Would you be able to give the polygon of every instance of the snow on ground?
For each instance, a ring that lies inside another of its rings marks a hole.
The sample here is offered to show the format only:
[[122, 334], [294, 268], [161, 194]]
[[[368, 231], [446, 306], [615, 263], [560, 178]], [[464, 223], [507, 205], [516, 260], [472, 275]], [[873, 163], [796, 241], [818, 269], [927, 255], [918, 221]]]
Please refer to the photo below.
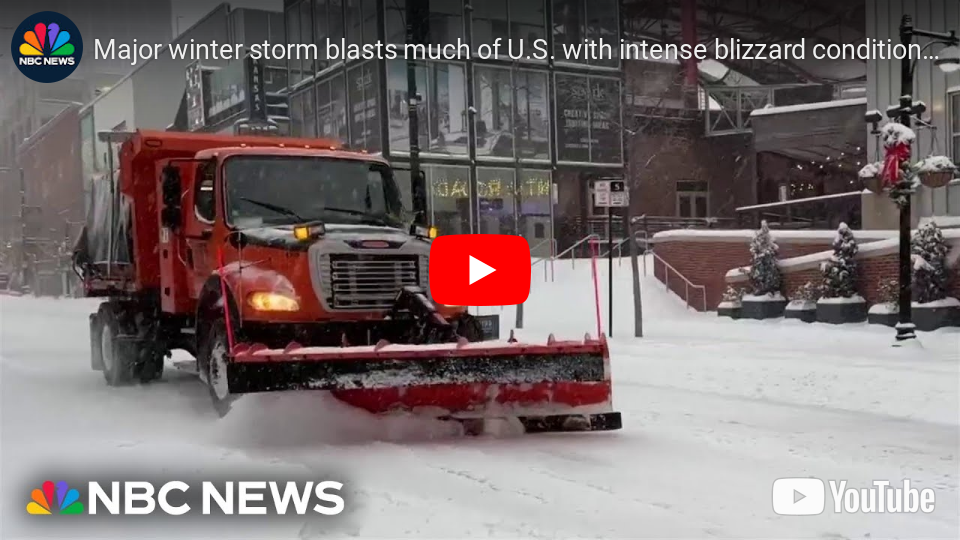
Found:
[[[919, 334], [923, 348], [892, 349], [893, 330], [885, 327], [808, 325], [797, 321], [734, 321], [688, 311], [653, 278], [643, 280], [645, 338], [634, 339], [628, 263], [614, 264], [614, 327], [612, 347], [616, 408], [624, 414], [624, 430], [608, 433], [462, 437], [447, 423], [408, 418], [372, 418], [316, 392], [244, 396], [225, 419], [214, 414], [200, 382], [170, 369], [159, 384], [111, 390], [89, 366], [86, 316], [97, 302], [0, 297], [0, 476], [0, 538], [275, 538], [363, 537], [378, 538], [712, 538], [958, 538], [958, 511], [960, 335], [955, 329]], [[256, 475], [260, 478], [338, 479], [349, 487], [348, 511], [336, 518], [220, 518], [215, 522], [192, 520], [83, 519], [59, 527], [24, 512], [31, 488], [57, 474], [80, 478], [223, 478]], [[874, 480], [910, 479], [915, 486], [935, 488], [937, 508], [932, 514], [834, 514], [830, 507], [820, 516], [786, 517], [773, 513], [770, 493], [774, 479], [791, 476], [843, 480], [864, 488]], [[564, 339], [596, 333], [594, 294], [588, 262], [555, 263], [555, 282], [546, 282], [538, 265], [519, 337], [540, 342], [551, 332]], [[482, 313], [501, 313], [504, 336], [514, 321], [513, 307], [480, 309]], [[603, 322], [606, 329], [606, 261], [599, 264]]]

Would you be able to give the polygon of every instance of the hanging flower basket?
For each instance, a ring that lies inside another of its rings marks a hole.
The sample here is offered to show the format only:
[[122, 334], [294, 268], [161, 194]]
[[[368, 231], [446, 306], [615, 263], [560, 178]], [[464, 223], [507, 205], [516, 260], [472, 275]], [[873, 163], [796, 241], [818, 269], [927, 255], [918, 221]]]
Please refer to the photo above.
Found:
[[865, 165], [859, 172], [858, 175], [865, 189], [877, 194], [883, 193], [884, 184], [881, 172], [883, 166], [882, 162], [876, 162]]
[[957, 167], [948, 156], [930, 156], [917, 163], [916, 168], [920, 181], [925, 186], [931, 188], [940, 188], [945, 186], [954, 179], [957, 171]]

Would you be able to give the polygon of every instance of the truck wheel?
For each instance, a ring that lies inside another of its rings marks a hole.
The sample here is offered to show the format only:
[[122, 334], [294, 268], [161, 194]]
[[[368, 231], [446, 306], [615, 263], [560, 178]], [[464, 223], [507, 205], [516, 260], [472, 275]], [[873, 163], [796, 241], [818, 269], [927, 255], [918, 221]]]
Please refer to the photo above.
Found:
[[112, 308], [101, 309], [99, 316], [101, 329], [100, 340], [100, 346], [104, 377], [109, 386], [124, 386], [134, 382], [136, 370], [136, 355], [134, 350], [119, 340], [120, 326], [116, 313]]
[[100, 313], [94, 313], [89, 316], [89, 335], [91, 351], [91, 369], [95, 371], [103, 371], [104, 368], [102, 350], [102, 325]]
[[208, 390], [214, 407], [221, 416], [227, 415], [237, 396], [229, 393], [228, 384], [226, 374], [228, 358], [228, 343], [225, 322], [221, 319], [217, 319], [211, 322], [204, 333], [203, 341], [200, 345], [200, 356], [198, 366], [205, 373]]
[[484, 334], [482, 326], [479, 320], [467, 313], [463, 313], [458, 320], [456, 334], [465, 338], [470, 342], [477, 342], [484, 341]]

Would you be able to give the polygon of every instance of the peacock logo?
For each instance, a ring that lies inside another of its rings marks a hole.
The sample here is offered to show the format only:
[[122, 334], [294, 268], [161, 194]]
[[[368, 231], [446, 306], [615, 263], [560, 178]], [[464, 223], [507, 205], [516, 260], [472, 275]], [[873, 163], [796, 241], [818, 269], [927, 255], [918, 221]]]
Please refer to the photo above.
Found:
[[11, 45], [11, 56], [22, 73], [34, 81], [45, 83], [57, 82], [68, 77], [78, 67], [82, 54], [83, 45], [79, 30], [70, 19], [56, 12], [44, 11], [30, 16], [21, 23], [14, 33]]
[[79, 499], [79, 492], [75, 489], [71, 489], [65, 481], [57, 482], [55, 486], [52, 481], [45, 481], [39, 489], [34, 489], [31, 494], [31, 500], [26, 507], [27, 513], [35, 515], [70, 514], [75, 515], [84, 513], [84, 505]]
[[54, 22], [48, 25], [39, 22], [33, 29], [24, 34], [24, 41], [19, 48], [20, 53], [25, 56], [43, 56], [47, 55], [58, 56], [72, 56], [75, 52], [75, 47], [70, 42], [70, 33], [66, 30], [61, 31], [59, 24]]

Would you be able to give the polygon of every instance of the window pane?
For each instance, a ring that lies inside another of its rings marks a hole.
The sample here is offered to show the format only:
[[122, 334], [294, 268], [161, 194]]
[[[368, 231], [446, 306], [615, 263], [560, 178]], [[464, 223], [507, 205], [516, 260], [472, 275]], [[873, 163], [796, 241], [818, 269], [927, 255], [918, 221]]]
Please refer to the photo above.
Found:
[[549, 135], [551, 126], [548, 102], [547, 88], [547, 73], [520, 70], [515, 72], [513, 82], [516, 91], [517, 107], [516, 130], [518, 141], [517, 145], [520, 159], [549, 159], [550, 155]]
[[386, 0], [385, 3], [386, 18], [385, 22], [386, 34], [386, 43], [402, 44], [405, 43], [406, 31], [406, 4], [405, 0]]
[[679, 206], [678, 211], [679, 217], [691, 217], [691, 211], [690, 196], [686, 195], [682, 195], [678, 197]]
[[708, 217], [707, 204], [707, 198], [704, 196], [697, 196], [695, 199], [696, 213], [694, 217]]
[[492, 44], [497, 37], [504, 38], [504, 42], [509, 37], [507, 0], [482, 0], [474, 3], [473, 22], [473, 43], [475, 47], [481, 44]]
[[[407, 79], [406, 62], [399, 60], [387, 60], [387, 101], [390, 143], [390, 151], [409, 152], [409, 136], [407, 90]], [[425, 101], [421, 101], [418, 107], [418, 119], [421, 149], [426, 148], [428, 122], [427, 105]], [[423, 96], [427, 95], [426, 67], [420, 66], [416, 70], [416, 75], [418, 92]]]
[[355, 67], [349, 70], [348, 78], [351, 113], [351, 147], [360, 148], [373, 152], [380, 151], [380, 128], [378, 120], [378, 70], [376, 61], [369, 61], [361, 66]]
[[430, 195], [429, 199], [431, 220], [438, 228], [441, 235], [452, 234], [467, 234], [471, 232], [470, 226], [469, 167], [443, 166], [425, 166]]
[[582, 76], [572, 75], [556, 74], [556, 95], [559, 125], [557, 132], [558, 159], [564, 161], [572, 161], [585, 162], [589, 160], [588, 121], [588, 79]]
[[[525, 169], [521, 174], [516, 193], [516, 203], [519, 208], [519, 234], [526, 237], [532, 249], [536, 244], [549, 236], [551, 207], [550, 184], [550, 171]], [[550, 256], [549, 245], [545, 244], [533, 253], [534, 256]]]
[[318, 88], [318, 100], [319, 132], [321, 136], [335, 139], [341, 142], [348, 141], [346, 117], [346, 104], [343, 85], [344, 78], [341, 74], [326, 82], [321, 83]]
[[554, 54], [557, 61], [570, 62], [583, 62], [583, 60], [565, 58], [563, 45], [573, 45], [582, 44], [586, 36], [584, 5], [584, 0], [553, 0]]
[[954, 136], [953, 139], [953, 153], [952, 157], [954, 161], [960, 160], [960, 136]]
[[[599, 47], [599, 42], [602, 38], [604, 44], [610, 44], [612, 58], [603, 58], [589, 59], [588, 62], [593, 65], [616, 66], [619, 50], [618, 4], [618, 0], [590, 0], [586, 2], [587, 28], [587, 39], [598, 43], [597, 54], [601, 54]], [[606, 51], [602, 55], [607, 56]]]
[[513, 1], [509, 3], [510, 17], [510, 36], [515, 40], [524, 40], [527, 49], [533, 48], [535, 39], [546, 39], [545, 0], [534, 1], [528, 0], [526, 1]]
[[[287, 43], [299, 43], [300, 35], [300, 31], [299, 10], [298, 6], [294, 6], [286, 12], [286, 39]], [[289, 79], [291, 86], [302, 80], [301, 65], [299, 59], [287, 59], [288, 68], [290, 72]]]
[[428, 117], [429, 151], [452, 154], [467, 154], [466, 105], [466, 87], [465, 68], [460, 64], [432, 63], [429, 67]]
[[344, 9], [343, 0], [328, 0], [327, 25], [329, 38], [332, 42], [339, 43], [344, 36]]
[[316, 115], [314, 90], [312, 88], [302, 95], [303, 103], [303, 131], [302, 135], [306, 137], [317, 137], [317, 119]]
[[[307, 45], [314, 43], [313, 32], [313, 26], [311, 10], [311, 1], [305, 0], [300, 3], [300, 19], [301, 31], [299, 43]], [[313, 74], [313, 67], [312, 54], [306, 53], [300, 55], [303, 74], [304, 78]]]
[[477, 168], [477, 189], [479, 213], [479, 234], [516, 234], [514, 186], [515, 174], [514, 169], [502, 168]]
[[476, 121], [477, 147], [477, 155], [484, 156], [513, 157], [514, 153], [512, 115], [513, 117], [512, 96], [514, 89], [511, 83], [511, 74], [509, 69], [477, 67], [475, 97], [477, 113]]
[[618, 163], [622, 160], [620, 131], [618, 128], [620, 120], [620, 84], [619, 80], [593, 78], [590, 82], [591, 98], [590, 117], [591, 161], [603, 163]]
[[951, 113], [952, 117], [951, 128], [951, 133], [954, 135], [960, 135], [960, 91], [951, 95]]
[[462, 0], [431, 0], [429, 4], [430, 9], [429, 22], [429, 38], [428, 43], [435, 44], [455, 44], [458, 38], [463, 40], [463, 11]]
[[358, 44], [363, 43], [362, 36], [362, 23], [361, 0], [345, 0], [346, 22], [346, 37], [347, 43], [353, 43]]
[[363, 36], [363, 43], [375, 43], [379, 40], [377, 26], [378, 22], [377, 11], [377, 0], [363, 0], [362, 4]]
[[291, 130], [291, 134], [294, 136], [301, 136], [303, 132], [303, 95], [301, 94], [290, 97], [290, 108]]

